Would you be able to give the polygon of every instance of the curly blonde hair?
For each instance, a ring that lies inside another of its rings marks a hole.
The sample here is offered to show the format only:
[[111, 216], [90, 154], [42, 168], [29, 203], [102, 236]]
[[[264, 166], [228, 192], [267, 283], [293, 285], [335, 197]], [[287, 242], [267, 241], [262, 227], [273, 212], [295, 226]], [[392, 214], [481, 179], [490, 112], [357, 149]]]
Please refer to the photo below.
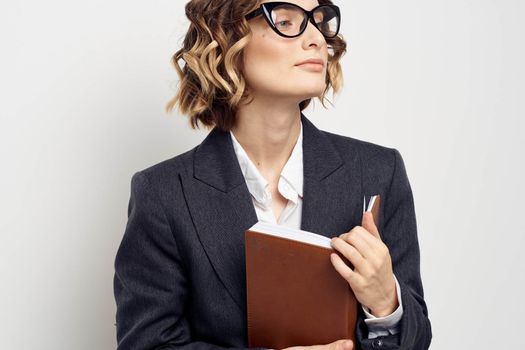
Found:
[[[215, 126], [227, 132], [236, 124], [236, 114], [239, 106], [249, 95], [245, 80], [242, 74], [243, 48], [247, 45], [251, 32], [245, 15], [259, 7], [259, 0], [191, 0], [185, 6], [185, 14], [190, 21], [190, 25], [184, 39], [182, 48], [175, 52], [171, 60], [179, 77], [179, 85], [176, 95], [165, 105], [168, 113], [177, 105], [180, 112], [190, 117], [190, 126], [194, 129], [199, 129], [199, 122], [210, 129]], [[340, 33], [335, 37], [326, 39], [329, 50], [325, 89], [319, 98], [324, 109], [326, 94], [331, 87], [336, 94], [343, 85], [343, 78], [340, 59], [346, 52], [346, 43]], [[301, 112], [310, 104], [311, 99], [301, 101], [299, 105]], [[333, 4], [331, 0], [319, 0], [319, 4]], [[181, 58], [186, 64], [181, 68], [178, 63]]]

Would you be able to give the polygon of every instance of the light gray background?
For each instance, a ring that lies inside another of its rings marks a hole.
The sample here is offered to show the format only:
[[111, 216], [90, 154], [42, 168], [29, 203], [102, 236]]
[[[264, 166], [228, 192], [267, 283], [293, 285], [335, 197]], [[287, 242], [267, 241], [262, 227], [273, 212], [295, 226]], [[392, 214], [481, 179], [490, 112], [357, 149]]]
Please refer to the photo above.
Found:
[[[0, 349], [110, 349], [116, 346], [114, 323], [115, 308], [112, 286], [114, 256], [126, 224], [131, 175], [136, 171], [190, 149], [206, 137], [207, 131], [191, 131], [184, 116], [164, 113], [163, 107], [174, 91], [177, 76], [169, 61], [187, 27], [183, 9], [185, 1], [35, 1], [2, 2], [0, 14], [0, 94], [1, 98], [0, 163]], [[524, 34], [525, 2], [518, 0], [485, 0], [377, 1], [338, 1], [343, 15], [342, 32], [348, 42], [348, 52], [343, 61], [345, 85], [341, 94], [332, 99], [334, 106], [325, 111], [318, 101], [305, 112], [318, 128], [397, 148], [403, 156], [415, 198], [421, 253], [422, 277], [434, 333], [432, 349], [462, 349], [525, 348], [523, 332], [525, 265], [523, 261], [523, 187], [525, 45]]]

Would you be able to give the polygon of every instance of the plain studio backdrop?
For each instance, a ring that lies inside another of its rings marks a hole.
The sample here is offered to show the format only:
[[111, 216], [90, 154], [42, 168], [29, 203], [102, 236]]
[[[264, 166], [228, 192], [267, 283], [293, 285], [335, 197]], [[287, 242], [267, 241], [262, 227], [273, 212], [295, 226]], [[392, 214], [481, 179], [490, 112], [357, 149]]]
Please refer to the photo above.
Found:
[[[175, 90], [178, 78], [169, 58], [180, 45], [188, 23], [184, 15], [185, 1], [33, 1], [3, 2], [0, 17], [0, 94], [1, 98], [0, 155], [1, 162], [0, 195], [0, 349], [85, 350], [116, 348], [113, 288], [114, 258], [126, 224], [132, 173], [193, 148], [206, 137], [208, 130], [192, 131], [184, 115], [164, 113], [164, 106]], [[523, 213], [524, 145], [525, 4], [522, 0], [350, 1], [335, 1], [341, 8], [343, 21], [341, 31], [349, 46], [342, 62], [345, 82], [342, 94], [329, 97], [334, 105], [325, 110], [318, 100], [304, 112], [318, 128], [399, 149], [404, 159], [415, 200], [421, 255], [422, 278], [433, 331], [432, 349], [525, 349], [523, 329], [525, 275]]]

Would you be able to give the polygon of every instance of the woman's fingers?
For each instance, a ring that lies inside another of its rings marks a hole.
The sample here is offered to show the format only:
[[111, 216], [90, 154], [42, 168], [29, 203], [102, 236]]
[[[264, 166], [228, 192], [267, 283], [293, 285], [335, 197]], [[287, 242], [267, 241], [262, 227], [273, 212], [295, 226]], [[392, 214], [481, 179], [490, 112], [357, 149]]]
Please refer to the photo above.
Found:
[[336, 270], [350, 285], [350, 286], [359, 285], [361, 277], [358, 273], [354, 271], [343, 261], [339, 255], [335, 253], [331, 253], [330, 258], [333, 265]]
[[340, 235], [339, 238], [354, 246], [365, 259], [369, 259], [375, 257], [377, 254], [377, 245], [379, 242], [368, 232], [363, 228], [357, 225], [355, 228], [348, 232]]
[[342, 339], [326, 345], [328, 346], [323, 350], [353, 350], [354, 348], [353, 343], [351, 340], [347, 339]]
[[[357, 271], [363, 274], [368, 271], [368, 264], [365, 258], [357, 248], [351, 244], [350, 244], [341, 238], [337, 237], [333, 237], [331, 242], [332, 246], [337, 250], [345, 257], [347, 258]], [[366, 250], [370, 249], [367, 246]]]
[[317, 345], [310, 347], [306, 347], [310, 349], [306, 349], [308, 350], [353, 350], [354, 348], [353, 343], [351, 340], [347, 339], [343, 339], [324, 345]]
[[362, 222], [362, 226], [370, 233], [378, 239], [381, 240], [380, 234], [377, 227], [376, 226], [374, 221], [372, 212], [365, 212], [363, 215]]
[[283, 349], [281, 350], [353, 350], [354, 346], [352, 340], [348, 339], [343, 339], [324, 345], [301, 346], [295, 346]]

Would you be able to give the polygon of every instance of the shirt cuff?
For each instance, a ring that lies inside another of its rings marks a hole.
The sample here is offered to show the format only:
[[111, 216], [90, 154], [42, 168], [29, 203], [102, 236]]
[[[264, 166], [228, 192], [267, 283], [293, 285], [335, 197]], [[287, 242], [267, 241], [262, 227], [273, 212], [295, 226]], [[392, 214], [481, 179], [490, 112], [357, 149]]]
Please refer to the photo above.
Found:
[[369, 332], [368, 337], [370, 340], [379, 336], [386, 336], [395, 334], [399, 333], [399, 321], [401, 320], [403, 313], [403, 308], [401, 298], [401, 292], [399, 284], [394, 274], [395, 284], [396, 282], [397, 297], [399, 305], [395, 311], [389, 315], [382, 317], [377, 317], [371, 314], [369, 309], [363, 305], [361, 305], [366, 317], [367, 318], [363, 321], [367, 324]]

